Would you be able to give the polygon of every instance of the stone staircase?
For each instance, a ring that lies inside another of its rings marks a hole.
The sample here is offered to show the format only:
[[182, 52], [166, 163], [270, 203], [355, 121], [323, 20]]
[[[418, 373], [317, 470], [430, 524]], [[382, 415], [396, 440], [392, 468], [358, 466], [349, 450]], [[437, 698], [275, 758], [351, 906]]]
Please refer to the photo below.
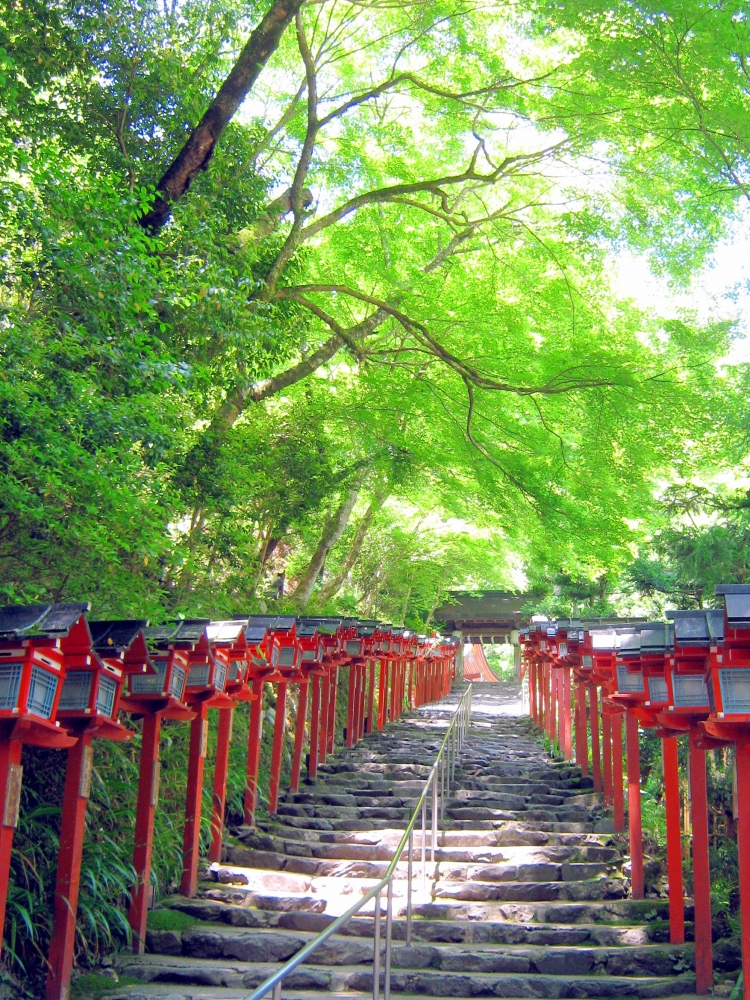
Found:
[[[632, 901], [620, 851], [589, 779], [572, 765], [553, 761], [544, 753], [529, 718], [507, 715], [507, 690], [490, 684], [475, 686], [472, 727], [446, 808], [434, 866], [428, 861], [423, 895], [418, 832], [415, 837], [413, 941], [405, 945], [406, 860], [399, 863], [394, 887], [392, 994], [425, 997], [676, 997], [693, 994], [692, 947], [664, 944], [667, 900]], [[114, 1000], [242, 998], [383, 876], [414, 806], [462, 687], [458, 684], [449, 702], [428, 706], [334, 757], [320, 772], [318, 782], [281, 801], [276, 815], [258, 821], [257, 828], [239, 827], [226, 840], [223, 864], [208, 869], [197, 899], [171, 898], [169, 919], [153, 924], [170, 928], [150, 930], [146, 956], [118, 955], [117, 972], [140, 982], [108, 994]], [[282, 997], [311, 1000], [326, 992], [351, 997], [372, 992], [373, 904], [283, 982]]]

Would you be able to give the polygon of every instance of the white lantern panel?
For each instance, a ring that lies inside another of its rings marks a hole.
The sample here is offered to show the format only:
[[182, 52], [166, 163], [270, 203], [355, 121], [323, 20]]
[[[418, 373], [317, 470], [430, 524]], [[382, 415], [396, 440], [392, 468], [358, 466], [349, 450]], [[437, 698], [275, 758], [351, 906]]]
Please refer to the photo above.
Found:
[[50, 719], [58, 686], [59, 678], [34, 665], [32, 671], [27, 704], [27, 711], [45, 719]]
[[662, 702], [666, 703], [668, 700], [668, 691], [666, 679], [663, 677], [655, 676], [648, 678], [649, 695], [652, 702]]
[[217, 661], [214, 670], [214, 685], [217, 690], [224, 691], [227, 673], [227, 666], [221, 661]]
[[724, 712], [731, 714], [750, 714], [750, 669], [736, 669], [719, 669], [719, 676]]
[[617, 664], [618, 692], [627, 694], [644, 692], [643, 675], [641, 671], [629, 673], [625, 664]]
[[188, 678], [188, 687], [208, 687], [210, 664], [206, 663], [204, 664], [197, 664], [190, 667]]
[[703, 675], [681, 675], [673, 674], [673, 682], [674, 702], [675, 706], [684, 708], [696, 706], [703, 707], [708, 707], [708, 694]]
[[181, 701], [183, 697], [187, 673], [185, 669], [175, 664], [173, 667], [169, 691], [170, 695]]
[[112, 716], [117, 688], [117, 683], [110, 677], [103, 675], [100, 678], [96, 702], [96, 709], [97, 713], [108, 717]]
[[152, 675], [141, 674], [131, 676], [130, 683], [130, 690], [132, 694], [161, 694], [164, 688], [164, 684], [167, 667], [167, 659], [154, 660], [154, 666], [157, 672]]
[[93, 676], [93, 671], [71, 671], [65, 676], [58, 705], [59, 711], [72, 710], [84, 710], [88, 707]]
[[15, 663], [8, 663], [0, 665], [0, 710], [11, 710], [18, 707], [18, 702], [22, 669], [22, 665], [19, 661]]

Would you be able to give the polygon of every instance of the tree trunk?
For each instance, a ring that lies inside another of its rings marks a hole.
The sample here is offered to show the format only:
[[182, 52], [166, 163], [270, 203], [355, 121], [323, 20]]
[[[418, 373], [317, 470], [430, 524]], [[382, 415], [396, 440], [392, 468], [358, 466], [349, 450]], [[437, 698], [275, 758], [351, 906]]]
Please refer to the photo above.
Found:
[[294, 593], [294, 600], [302, 609], [307, 604], [311, 596], [315, 584], [323, 568], [328, 553], [340, 538], [346, 527], [359, 494], [363, 477], [363, 472], [355, 480], [351, 489], [332, 516], [327, 519], [320, 541]]
[[338, 572], [320, 589], [320, 602], [325, 603], [338, 593], [350, 571], [358, 559], [366, 536], [371, 524], [374, 514], [382, 505], [388, 494], [386, 490], [377, 491], [357, 527], [357, 528], [346, 556]]
[[141, 226], [152, 231], [158, 230], [168, 221], [173, 205], [184, 196], [199, 171], [205, 170], [223, 132], [252, 87], [266, 63], [277, 47], [284, 32], [302, 6], [304, 0], [274, 0], [269, 10], [252, 33], [235, 64], [198, 125], [158, 183], [156, 198], [152, 207], [140, 220]]

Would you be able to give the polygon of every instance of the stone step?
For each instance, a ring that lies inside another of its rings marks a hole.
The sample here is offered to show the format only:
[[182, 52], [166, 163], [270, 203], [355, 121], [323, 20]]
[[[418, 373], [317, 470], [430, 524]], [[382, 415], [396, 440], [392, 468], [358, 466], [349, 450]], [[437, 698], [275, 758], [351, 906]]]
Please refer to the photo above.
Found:
[[[592, 998], [637, 997], [650, 998], [672, 996], [694, 992], [695, 978], [690, 972], [667, 976], [594, 975], [566, 975], [516, 972], [508, 973], [453, 972], [440, 969], [394, 968], [391, 975], [393, 992], [427, 996], [475, 997], [482, 996], [509, 997], [560, 997], [571, 996]], [[117, 971], [146, 983], [168, 983], [179, 985], [253, 989], [278, 968], [277, 964], [246, 962], [232, 958], [196, 959], [191, 957], [153, 955], [135, 956], [117, 955], [115, 962]], [[359, 966], [310, 965], [302, 965], [285, 979], [286, 988], [329, 992], [348, 991], [369, 992], [372, 988], [372, 969]]]
[[[692, 967], [693, 949], [690, 945], [666, 945], [621, 943], [617, 946], [585, 945], [578, 941], [566, 944], [484, 941], [463, 943], [421, 940], [409, 946], [394, 941], [392, 952], [392, 968], [436, 968], [451, 972], [515, 972], [572, 975], [666, 976]], [[317, 930], [286, 932], [278, 928], [246, 929], [224, 925], [206, 923], [180, 931], [150, 931], [146, 938], [150, 954], [181, 955], [198, 959], [227, 958], [250, 962], [285, 961], [316, 937]], [[373, 936], [363, 937], [351, 934], [331, 936], [315, 953], [314, 962], [318, 965], [362, 965], [373, 961]], [[558, 936], [571, 935], [571, 929], [558, 929]], [[381, 949], [384, 955], [385, 943], [381, 940]]]
[[[579, 878], [589, 878], [604, 872], [611, 866], [622, 860], [619, 852], [612, 848], [588, 845], [577, 847], [558, 845], [515, 845], [509, 846], [461, 847], [445, 846], [435, 848], [436, 861], [441, 863], [441, 872], [456, 871], [450, 877], [473, 878], [473, 870], [460, 865], [460, 862], [523, 865], [547, 863], [568, 867], [556, 876], [569, 879], [567, 872], [571, 865], [578, 865]], [[266, 841], [276, 841], [271, 849], [229, 845], [224, 854], [224, 865], [303, 872], [307, 874], [330, 874], [344, 862], [378, 864], [377, 871], [385, 871], [379, 866], [394, 859], [395, 847], [378, 844], [309, 844], [285, 841], [280, 838], [262, 838]], [[411, 855], [414, 862], [420, 862], [422, 850], [421, 832], [415, 835]], [[431, 856], [429, 833], [425, 845], [425, 853], [429, 862]], [[599, 866], [585, 874], [580, 864]], [[402, 862], [408, 860], [408, 850], [401, 852]]]
[[[102, 994], [103, 1000], [246, 1000], [248, 993], [247, 989], [236, 989], [219, 987], [183, 986], [176, 987], [172, 984], [152, 982], [148, 984], [115, 987], [115, 991]], [[284, 1000], [319, 1000], [320, 994], [308, 991], [290, 990], [285, 987], [283, 992]], [[371, 996], [371, 992], [343, 990], [330, 992], [338, 1000], [363, 1000]], [[697, 1000], [695, 993], [672, 996], [672, 1000]], [[408, 995], [391, 992], [392, 1000], [408, 1000]], [[423, 996], [421, 1000], [438, 1000], [438, 997]], [[507, 1000], [522, 1000], [521, 996]], [[523, 1000], [529, 1000], [527, 995]]]
[[[481, 922], [502, 922], [513, 935], [512, 925], [535, 926], [611, 926], [628, 930], [632, 928], [637, 937], [628, 943], [642, 943], [641, 930], [659, 928], [668, 918], [668, 904], [663, 900], [642, 900], [623, 899], [583, 902], [554, 901], [538, 902], [495, 902], [477, 903], [446, 899], [438, 899], [428, 903], [420, 903], [415, 899], [413, 903], [415, 926], [426, 927], [430, 922], [467, 921], [461, 934], [472, 934], [471, 928]], [[220, 920], [238, 926], [283, 926], [292, 929], [310, 929], [306, 921], [319, 921], [315, 926], [325, 927], [334, 916], [326, 912], [327, 900], [308, 895], [291, 895], [251, 892], [241, 887], [226, 886], [221, 888], [207, 889], [202, 897], [190, 900], [175, 898], [172, 906], [203, 920]], [[396, 917], [403, 909], [403, 899], [396, 905]], [[424, 932], [440, 935], [447, 932], [438, 929]], [[371, 918], [363, 917], [354, 920], [363, 920], [371, 925]], [[685, 914], [690, 917], [689, 906]]]
[[593, 901], [623, 898], [627, 891], [623, 880], [607, 879], [591, 879], [593, 880], [566, 882], [557, 881], [535, 882], [516, 882], [512, 881], [496, 883], [483, 882], [461, 883], [453, 884], [447, 881], [438, 882], [434, 891], [436, 898], [470, 901], [498, 901], [521, 902], [554, 901]]

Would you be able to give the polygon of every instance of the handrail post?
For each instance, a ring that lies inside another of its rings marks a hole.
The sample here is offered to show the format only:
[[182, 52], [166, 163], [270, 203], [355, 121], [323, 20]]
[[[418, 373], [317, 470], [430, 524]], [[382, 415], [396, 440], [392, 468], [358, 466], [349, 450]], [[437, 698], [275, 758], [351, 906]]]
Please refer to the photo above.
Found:
[[445, 802], [447, 782], [447, 778], [445, 762], [445, 758], [444, 755], [441, 759], [440, 772], [441, 776], [440, 799], [440, 812], [439, 816], [441, 824], [444, 820], [445, 812]]
[[408, 844], [408, 855], [407, 910], [406, 943], [407, 947], [411, 945], [412, 931], [412, 889], [413, 867], [413, 860], [412, 856], [413, 848], [413, 827], [410, 832]]
[[274, 986], [273, 991], [273, 1000], [281, 1000], [281, 981]]
[[387, 895], [386, 929], [385, 962], [384, 1000], [390, 1000], [391, 949], [392, 935], [392, 910], [393, 888], [393, 876], [388, 880]]
[[373, 980], [373, 985], [372, 992], [373, 1000], [379, 1000], [380, 992], [380, 959], [381, 903], [381, 892], [379, 889], [375, 897], [374, 922]]
[[431, 863], [435, 864], [435, 852], [437, 831], [438, 799], [437, 781], [433, 771], [432, 798], [431, 835]]
[[422, 801], [422, 814], [421, 837], [421, 856], [422, 878], [422, 901], [426, 904], [426, 814], [426, 796]]

